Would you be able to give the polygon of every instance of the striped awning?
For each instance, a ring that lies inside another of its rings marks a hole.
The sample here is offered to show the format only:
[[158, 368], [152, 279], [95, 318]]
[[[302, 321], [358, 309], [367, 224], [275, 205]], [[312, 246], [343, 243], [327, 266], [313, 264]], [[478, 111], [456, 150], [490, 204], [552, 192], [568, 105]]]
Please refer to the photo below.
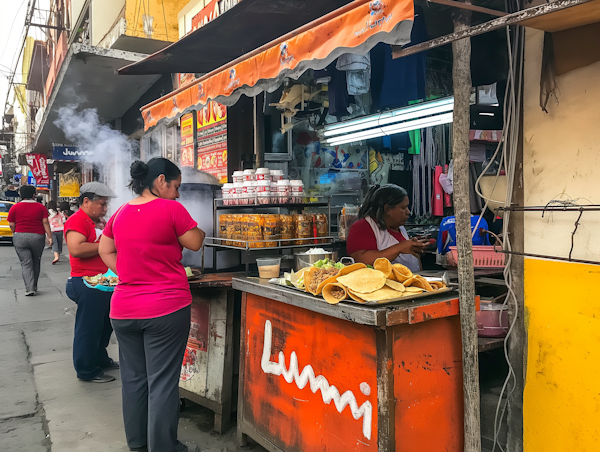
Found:
[[242, 95], [252, 97], [264, 91], [271, 92], [276, 90], [286, 78], [297, 79], [308, 69], [321, 70], [345, 53], [364, 55], [380, 42], [395, 45], [403, 45], [410, 42], [414, 13], [413, 0], [356, 0], [284, 36], [217, 69], [186, 86], [177, 90], [141, 108], [146, 130], [163, 121], [172, 120], [189, 111], [201, 109], [211, 100], [229, 106], [234, 105]]

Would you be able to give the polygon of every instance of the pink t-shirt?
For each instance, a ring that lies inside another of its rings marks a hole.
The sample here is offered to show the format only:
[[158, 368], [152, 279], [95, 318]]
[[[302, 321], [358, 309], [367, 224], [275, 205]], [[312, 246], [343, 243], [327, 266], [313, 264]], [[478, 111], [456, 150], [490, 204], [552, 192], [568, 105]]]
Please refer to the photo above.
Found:
[[185, 270], [181, 262], [183, 247], [178, 243], [178, 238], [198, 225], [179, 202], [169, 200], [157, 199], [148, 203], [140, 205], [126, 204], [110, 218], [103, 232], [105, 236], [114, 239], [117, 252], [117, 271], [119, 282], [112, 297], [110, 317], [114, 319], [145, 319], [165, 316], [191, 304], [191, 293]]

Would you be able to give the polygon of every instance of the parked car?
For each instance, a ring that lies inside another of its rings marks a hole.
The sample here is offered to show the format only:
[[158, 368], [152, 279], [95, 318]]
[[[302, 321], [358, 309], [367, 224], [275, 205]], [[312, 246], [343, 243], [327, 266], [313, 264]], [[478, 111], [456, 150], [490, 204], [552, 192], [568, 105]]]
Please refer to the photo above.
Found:
[[8, 241], [12, 242], [13, 234], [9, 226], [8, 219], [8, 213], [10, 209], [15, 203], [7, 201], [0, 201], [0, 241]]

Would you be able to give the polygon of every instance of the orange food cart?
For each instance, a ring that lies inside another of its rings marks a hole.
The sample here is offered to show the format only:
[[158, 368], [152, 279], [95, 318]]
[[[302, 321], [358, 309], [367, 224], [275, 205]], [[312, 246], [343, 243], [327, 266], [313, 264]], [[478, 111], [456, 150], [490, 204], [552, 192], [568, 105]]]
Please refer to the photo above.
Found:
[[326, 450], [419, 452], [423, 450], [463, 451], [463, 400], [461, 339], [458, 296], [453, 292], [393, 304], [363, 305], [347, 302], [331, 305], [308, 294], [271, 284], [265, 279], [239, 277], [232, 280], [233, 288], [242, 292], [242, 313], [239, 393], [238, 398], [238, 439], [243, 446], [249, 437], [270, 451], [321, 451]]

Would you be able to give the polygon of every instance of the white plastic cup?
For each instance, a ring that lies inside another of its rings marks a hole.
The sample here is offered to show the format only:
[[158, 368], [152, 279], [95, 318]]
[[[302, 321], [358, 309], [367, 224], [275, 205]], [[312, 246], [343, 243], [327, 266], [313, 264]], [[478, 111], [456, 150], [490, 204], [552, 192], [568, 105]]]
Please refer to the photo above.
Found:
[[244, 179], [244, 176], [243, 171], [234, 171], [232, 177], [232, 182], [235, 183], [242, 183]]
[[271, 204], [275, 204], [279, 203], [277, 182], [271, 182], [270, 187], [270, 202]]
[[246, 200], [248, 205], [253, 204], [255, 204], [257, 187], [257, 182], [255, 181], [245, 181], [244, 184], [244, 194], [247, 198]]
[[244, 182], [249, 181], [255, 181], [256, 179], [256, 177], [255, 170], [251, 169], [248, 169], [243, 171], [243, 180]]
[[270, 173], [271, 181], [274, 182], [278, 182], [279, 180], [283, 180], [284, 175], [282, 170], [271, 170]]
[[277, 182], [277, 194], [279, 203], [285, 204], [290, 202], [290, 181], [283, 179]]
[[303, 191], [303, 182], [300, 180], [291, 180], [290, 183], [290, 202], [295, 203], [302, 203], [304, 194]]
[[259, 204], [269, 204], [271, 201], [271, 182], [268, 180], [259, 180], [256, 187], [257, 199]]
[[256, 171], [256, 181], [267, 180], [271, 181], [270, 180], [270, 169], [268, 168], [258, 168]]
[[243, 195], [243, 190], [244, 184], [241, 182], [237, 182], [233, 184], [234, 186], [234, 195], [232, 200], [233, 204], [233, 205], [237, 205], [241, 204], [242, 199], [240, 199]]
[[235, 194], [235, 189], [232, 183], [224, 183], [222, 189], [223, 204], [227, 206], [232, 205], [232, 200]]

